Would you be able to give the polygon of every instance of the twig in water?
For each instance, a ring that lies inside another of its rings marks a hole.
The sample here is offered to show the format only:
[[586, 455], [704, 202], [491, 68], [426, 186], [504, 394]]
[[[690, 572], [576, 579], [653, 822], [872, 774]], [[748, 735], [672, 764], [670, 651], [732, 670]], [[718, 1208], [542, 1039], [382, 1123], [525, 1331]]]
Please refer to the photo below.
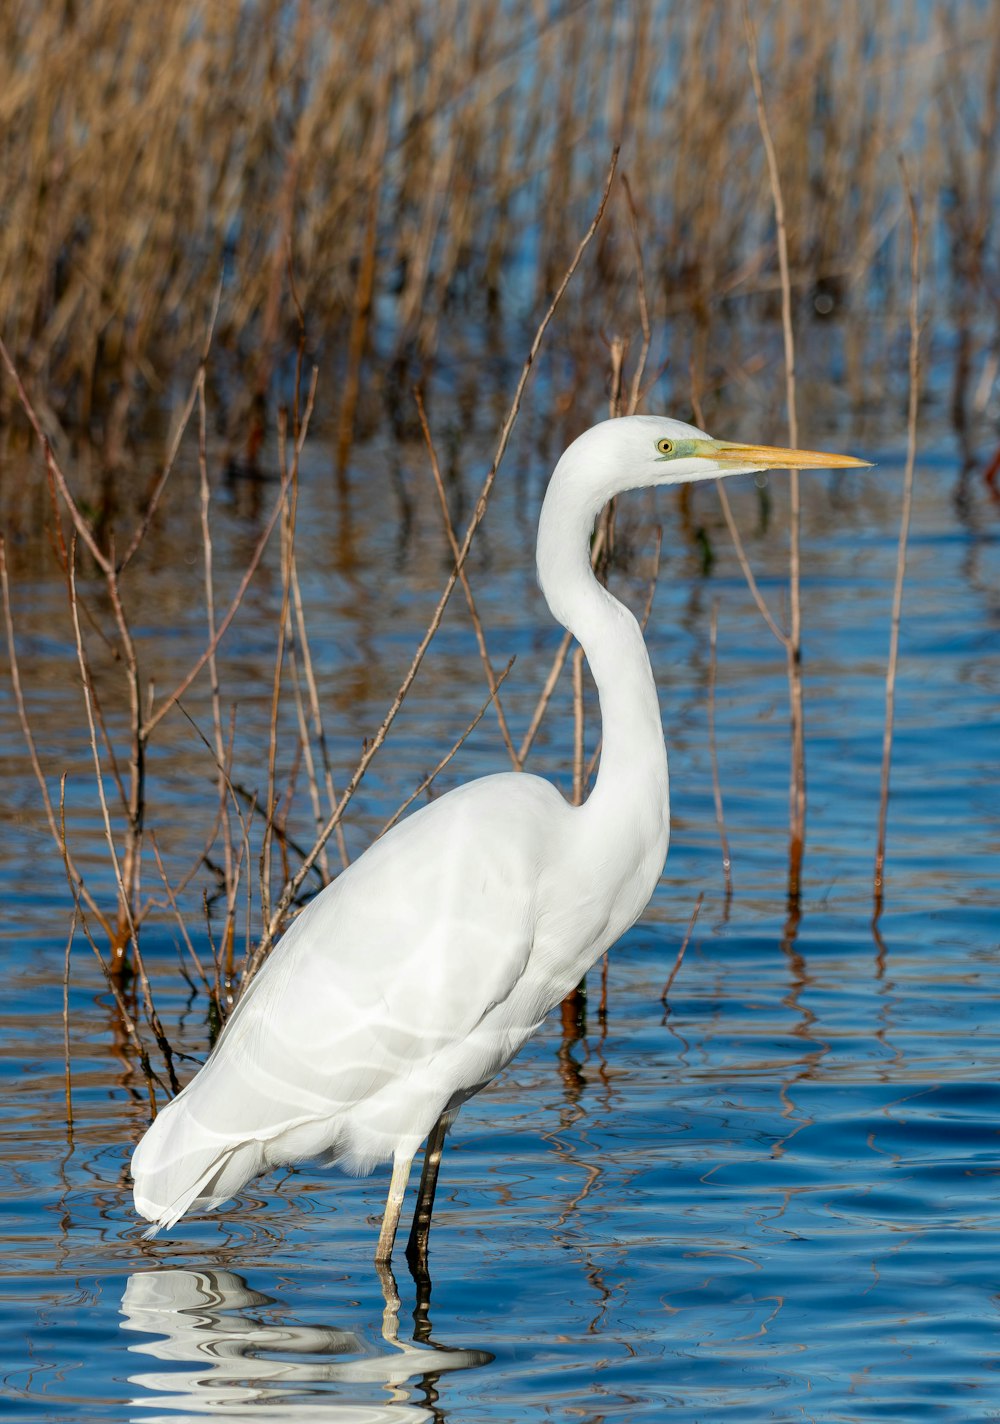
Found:
[[642, 396], [642, 382], [651, 343], [651, 325], [649, 315], [641, 241], [639, 236], [637, 211], [627, 176], [623, 173], [622, 182], [626, 197], [629, 216], [629, 225], [636, 257], [636, 271], [637, 293], [642, 335], [642, 342], [637, 362], [632, 376], [626, 413], [631, 415], [637, 412]]
[[[622, 411], [622, 385], [625, 344], [616, 340], [612, 345], [611, 415], [635, 414], [641, 399], [641, 385], [651, 340], [641, 244], [639, 240], [636, 210], [627, 178], [622, 175], [630, 216], [630, 225], [636, 252], [638, 294], [643, 340], [631, 383], [627, 407]], [[584, 744], [583, 649], [577, 647], [573, 662], [574, 744], [573, 782], [573, 804], [581, 805], [599, 763], [603, 742], [601, 735], [587, 764], [583, 768]], [[614, 524], [614, 501], [598, 523], [592, 549], [592, 567], [602, 562]], [[653, 573], [640, 626], [644, 633], [650, 616], [658, 578], [662, 545], [662, 528], [657, 528]], [[564, 661], [569, 642], [564, 639], [546, 683], [544, 702], [541, 698], [535, 712], [539, 722]], [[601, 965], [601, 985], [598, 1012], [599, 1023], [607, 1025], [609, 956], [605, 950]], [[575, 1006], [578, 995], [585, 993], [585, 980], [566, 999]]]
[[[223, 839], [223, 865], [226, 907], [226, 918], [222, 937], [230, 978], [232, 973], [232, 938], [237, 890], [229, 810], [229, 779], [226, 769], [226, 741], [223, 730], [220, 688], [216, 650], [213, 644], [216, 633], [212, 534], [209, 516], [211, 495], [208, 473], [207, 448], [207, 414], [205, 394], [205, 370], [203, 362], [197, 387], [198, 401], [198, 456], [201, 530], [202, 534], [205, 608], [211, 652], [207, 662], [209, 678], [215, 758], [217, 765], [218, 819]], [[157, 860], [169, 897], [171, 893], [157, 851]], [[183, 921], [175, 907], [175, 912], [186, 940]], [[201, 967], [188, 940], [188, 946], [200, 972]]]
[[165, 870], [155, 833], [150, 831], [149, 838], [168, 902], [173, 912], [181, 935], [196, 972], [202, 982], [209, 997], [213, 997], [211, 985], [187, 931], [183, 916]]
[[69, 989], [71, 949], [78, 923], [78, 913], [74, 907], [65, 949], [63, 983], [63, 1016], [65, 1102], [67, 1134], [70, 1146], [73, 1142], [74, 1115], [72, 1097], [71, 1062], [69, 1026]]
[[[789, 630], [784, 640], [789, 690], [791, 725], [790, 809], [788, 898], [795, 905], [800, 897], [805, 840], [806, 792], [801, 643], [800, 548], [801, 519], [799, 473], [791, 469], [789, 503]], [[790, 444], [794, 449], [798, 444], [794, 335], [792, 327], [791, 291], [785, 211], [776, 154], [767, 115], [758, 60], [756, 37], [748, 2], [744, 0], [743, 15], [750, 71], [754, 93], [758, 123], [765, 152], [775, 216], [782, 302], [782, 321], [786, 382], [786, 400]]]
[[148, 1022], [163, 1056], [172, 1092], [180, 1091], [173, 1064], [173, 1054], [154, 1006], [150, 987], [139, 949], [137, 929], [133, 915], [132, 900], [126, 892], [122, 865], [116, 848], [107, 800], [98, 744], [92, 692], [92, 678], [80, 625], [75, 573], [76, 555], [76, 537], [71, 541], [68, 571], [70, 602], [78, 661], [83, 688], [96, 783], [107, 845], [120, 897], [120, 913], [125, 917], [134, 966], [140, 980]]
[[[77, 881], [70, 872], [68, 861], [68, 851], [64, 851], [64, 864], [70, 889], [73, 896], [75, 914], [96, 958], [114, 1002], [119, 1016], [119, 1022], [135, 1051], [145, 1080], [151, 1114], [155, 1116], [157, 1112], [154, 1082], [167, 1091], [159, 1077], [152, 1069], [148, 1053], [130, 1014], [120, 987], [119, 977], [115, 975], [104, 959], [92, 934], [82, 906], [80, 889]], [[65, 790], [67, 778], [64, 772], [60, 780], [60, 833], [56, 842], [65, 847]]]
[[291, 594], [291, 550], [294, 542], [298, 489], [298, 464], [297, 451], [290, 468], [286, 468], [287, 418], [283, 411], [279, 417], [278, 442], [282, 488], [288, 490], [280, 529], [281, 571], [281, 607], [278, 623], [270, 709], [265, 805], [265, 824], [260, 856], [260, 888], [261, 914], [265, 925], [270, 917], [271, 893], [271, 857], [277, 808], [276, 789], [277, 748], [280, 699]]
[[717, 638], [718, 604], [716, 599], [712, 606], [710, 625], [710, 652], [708, 694], [708, 718], [710, 754], [715, 812], [721, 847], [725, 887], [725, 908], [728, 913], [733, 891], [730, 848], [726, 830], [718, 764], [715, 718], [715, 702], [717, 667]]
[[739, 563], [749, 590], [763, 619], [770, 630], [783, 647], [787, 646], [788, 638], [775, 621], [766, 604], [750, 565], [723, 481], [718, 478], [715, 483], [718, 492], [720, 503]]
[[[322, 828], [325, 817], [321, 801], [319, 783], [303, 693], [303, 681], [295, 633], [290, 618], [286, 631], [290, 679], [293, 691], [299, 734], [299, 750], [303, 760], [315, 827], [317, 835]], [[324, 884], [332, 879], [327, 851], [325, 845], [317, 861], [317, 866]]]
[[[81, 606], [75, 583], [76, 540], [81, 538], [94, 557], [104, 581], [120, 643], [114, 654], [123, 667], [129, 702], [128, 785], [123, 780], [94, 681], [87, 665], [84, 682], [88, 716], [94, 730], [94, 751], [99, 766], [96, 734], [99, 729], [125, 821], [124, 845], [120, 863], [115, 862], [119, 899], [117, 926], [111, 938], [113, 974], [125, 975], [127, 958], [124, 947], [136, 938], [145, 800], [146, 739], [142, 728], [142, 693], [137, 652], [124, 608], [113, 540], [106, 555], [98, 549], [90, 522], [82, 514], [49, 445], [44, 443], [44, 454], [54, 509], [58, 506], [54, 491], [58, 490], [73, 522], [72, 552], [67, 549], [58, 512], [54, 514], [56, 549], [65, 574], [81, 665], [86, 664], [86, 653], [79, 621]], [[113, 646], [103, 631], [99, 631], [107, 646]]]
[[[572, 635], [567, 630], [561, 639], [544, 685], [540, 694], [527, 730], [518, 750], [518, 760], [524, 765], [557, 684], [572, 642]], [[601, 538], [600, 530], [594, 542]]]
[[[165, 697], [157, 709], [149, 709], [142, 728], [143, 735], [147, 738], [163, 718], [186, 692], [202, 670], [218, 646], [237, 613], [283, 508], [287, 493], [287, 486], [282, 485], [271, 513], [260, 535], [228, 608], [217, 626], [214, 637], [172, 692]], [[310, 397], [310, 407], [315, 384], [315, 371]]]
[[906, 460], [891, 621], [890, 644], [886, 680], [886, 700], [877, 842], [874, 873], [874, 908], [873, 921], [877, 923], [883, 908], [885, 851], [899, 643], [909, 527], [911, 516], [919, 402], [919, 300], [921, 251], [918, 215], [905, 165], [901, 158], [900, 163], [911, 228], [910, 261], [911, 287], [909, 309], [909, 389]]
[[119, 564], [119, 574], [125, 569], [142, 543], [154, 516], [167, 481], [174, 465], [183, 435], [186, 429], [196, 402], [203, 405], [205, 370], [221, 300], [222, 280], [220, 276], [216, 289], [206, 337], [198, 370], [168, 449], [166, 460], [148, 501], [145, 511]]
[[[725, 887], [724, 915], [728, 916], [732, 895], [731, 858], [725, 825], [719, 773], [715, 729], [715, 697], [717, 666], [717, 625], [718, 605], [716, 600], [712, 608], [710, 627], [709, 714], [709, 737], [715, 812], [722, 850]], [[748, 588], [765, 623], [780, 644], [787, 650], [788, 638], [771, 615], [752, 571], [723, 480], [716, 479], [715, 483], [720, 503], [736, 554]], [[693, 385], [691, 399], [696, 422], [703, 428], [704, 418], [697, 389]]]
[[681, 965], [704, 899], [704, 892], [700, 892], [673, 967], [664, 986], [661, 996], [661, 1002], [665, 1009], [669, 1009], [668, 1000], [669, 993], [680, 969]]
[[[296, 559], [293, 548], [292, 555], [292, 595], [295, 614], [296, 648], [300, 654], [309, 698], [309, 706], [314, 735], [319, 749], [324, 775], [324, 783], [329, 811], [333, 811], [337, 803], [337, 797], [316, 680], [310, 645], [307, 633]], [[339, 856], [344, 869], [350, 863], [342, 824], [338, 823], [334, 831]], [[318, 833], [322, 828], [322, 817], [317, 811], [316, 821]]]
[[44, 773], [41, 766], [25, 703], [15, 642], [4, 538], [0, 535], [0, 581], [12, 688], [19, 721], [51, 834], [60, 852], [74, 896], [82, 901], [101, 927], [110, 942], [115, 938], [112, 926], [92, 896], [74, 862], [64, 837], [64, 827], [56, 815]]
[[[496, 694], [499, 686], [487, 649], [483, 627], [473, 596], [464, 565], [460, 572], [460, 580], [473, 626], [490, 693], [495, 706], [500, 732], [515, 770], [523, 770], [514, 746], [500, 699]], [[457, 561], [459, 554], [459, 546], [448, 506], [447, 497], [422, 398], [418, 389], [414, 389], [414, 397], [436, 488], [444, 526], [453, 557]]]
[[[496, 692], [491, 692], [479, 711], [452, 747], [440, 760], [431, 772], [425, 777], [414, 791], [401, 805], [381, 828], [376, 837], [377, 840], [396, 824], [413, 802], [429, 787], [444, 768], [452, 759], [482, 719], [489, 707], [496, 697]], [[503, 670], [496, 679], [497, 690], [502, 685], [509, 673], [515, 660], [513, 655]]]

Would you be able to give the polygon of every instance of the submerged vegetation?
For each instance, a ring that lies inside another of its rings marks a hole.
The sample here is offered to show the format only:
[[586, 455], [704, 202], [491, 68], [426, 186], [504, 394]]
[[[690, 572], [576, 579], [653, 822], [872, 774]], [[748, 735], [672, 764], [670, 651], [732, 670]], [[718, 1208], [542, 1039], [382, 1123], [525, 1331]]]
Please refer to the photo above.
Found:
[[[995, 206], [1000, 115], [1000, 18], [989, 4], [873, 5], [815, 0], [742, 8], [719, 0], [678, 3], [344, 3], [169, 0], [154, 8], [110, 0], [58, 7], [17, 0], [0, 11], [0, 305], [4, 609], [16, 700], [51, 830], [74, 894], [74, 923], [101, 956], [126, 1034], [148, 1071], [150, 1034], [163, 1052], [165, 1083], [177, 1083], [139, 943], [151, 915], [174, 921], [187, 972], [220, 1023], [297, 905], [345, 860], [344, 814], [410, 689], [454, 589], [471, 615], [484, 672], [484, 704], [512, 766], [525, 765], [564, 662], [571, 662], [576, 725], [573, 794], [582, 798], [598, 752], [584, 740], [582, 661], [562, 642], [525, 734], [516, 737], [504, 715], [503, 666], [492, 660], [467, 563], [530, 379], [548, 456], [601, 413], [655, 406], [714, 428], [718, 410], [754, 411], [752, 434], [783, 444], [798, 389], [832, 388], [823, 419], [853, 432], [902, 431], [920, 379], [912, 254], [922, 225], [924, 286], [954, 353], [950, 414], [968, 451], [971, 423], [992, 401], [1000, 311], [988, 235]], [[350, 765], [335, 760], [318, 687], [295, 535], [308, 494], [299, 475], [309, 450], [322, 449], [331, 478], [350, 491], [358, 445], [383, 431], [425, 444], [451, 567], [425, 635], [382, 722]], [[98, 809], [111, 869], [98, 890], [77, 861], [61, 766], [32, 715], [31, 668], [19, 648], [17, 576], [36, 555], [42, 514], [68, 597], [64, 643], [82, 693]], [[172, 555], [158, 531], [178, 480], [198, 515], [195, 557], [202, 569], [204, 646], [181, 668], [158, 646], [140, 590], [144, 572]], [[241, 716], [217, 655], [263, 561], [277, 578], [265, 744], [239, 764]], [[157, 742], [175, 722], [204, 748], [206, 824], [199, 844], [160, 854], [155, 765]], [[214, 563], [213, 512], [221, 470], [272, 477], [239, 573], [221, 579]], [[778, 629], [802, 716], [795, 569], [789, 630]], [[595, 541], [596, 562], [626, 561], [609, 518]], [[441, 411], [449, 445], [440, 469], [434, 431]], [[798, 869], [789, 877], [791, 937], [798, 904]], [[829, 431], [802, 427], [801, 444], [819, 443]], [[24, 438], [36, 449], [25, 481]]]

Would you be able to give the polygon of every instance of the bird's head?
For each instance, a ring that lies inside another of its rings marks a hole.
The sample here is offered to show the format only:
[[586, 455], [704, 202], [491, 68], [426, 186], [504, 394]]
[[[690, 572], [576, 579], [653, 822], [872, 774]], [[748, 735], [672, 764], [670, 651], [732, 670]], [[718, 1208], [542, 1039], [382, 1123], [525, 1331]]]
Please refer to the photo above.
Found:
[[665, 417], [636, 415], [604, 421], [584, 432], [565, 451], [552, 475], [540, 515], [537, 552], [538, 578], [552, 611], [565, 626], [572, 627], [573, 609], [564, 594], [578, 568], [579, 549], [565, 538], [567, 531], [579, 525], [589, 534], [601, 509], [611, 499], [627, 490], [688, 483], [771, 469], [825, 469], [866, 467], [868, 462], [850, 456], [717, 440], [692, 425]]
[[769, 469], [852, 468], [866, 467], [869, 462], [846, 455], [716, 440], [692, 425], [665, 417], [636, 415], [603, 422], [584, 433], [567, 451], [574, 464], [583, 463], [609, 487], [602, 493], [606, 499], [621, 489], [680, 484]]

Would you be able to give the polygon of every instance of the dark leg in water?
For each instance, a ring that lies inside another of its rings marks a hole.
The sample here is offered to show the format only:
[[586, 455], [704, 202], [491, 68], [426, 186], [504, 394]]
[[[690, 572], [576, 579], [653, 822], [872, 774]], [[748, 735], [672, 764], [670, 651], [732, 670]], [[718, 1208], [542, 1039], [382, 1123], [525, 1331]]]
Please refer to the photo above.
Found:
[[429, 1232], [439, 1169], [445, 1136], [454, 1118], [454, 1112], [445, 1112], [440, 1117], [428, 1137], [426, 1144], [416, 1206], [405, 1255], [412, 1266], [426, 1269]]

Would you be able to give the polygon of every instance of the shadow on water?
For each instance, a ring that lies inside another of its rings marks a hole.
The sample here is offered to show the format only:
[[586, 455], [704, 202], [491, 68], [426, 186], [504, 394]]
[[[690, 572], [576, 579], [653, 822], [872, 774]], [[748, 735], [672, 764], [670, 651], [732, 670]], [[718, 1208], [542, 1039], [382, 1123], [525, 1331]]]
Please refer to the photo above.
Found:
[[[414, 1339], [398, 1338], [399, 1293], [391, 1271], [381, 1275], [386, 1307], [379, 1339], [342, 1326], [293, 1322], [278, 1297], [252, 1289], [242, 1275], [226, 1270], [173, 1268], [136, 1272], [128, 1277], [121, 1304], [122, 1330], [152, 1337], [127, 1344], [128, 1353], [150, 1357], [169, 1368], [129, 1370], [128, 1382], [144, 1392], [132, 1401], [147, 1421], [150, 1407], [168, 1410], [172, 1419], [219, 1413], [231, 1416], [245, 1406], [256, 1420], [292, 1421], [321, 1406], [325, 1414], [345, 1424], [444, 1420], [437, 1406], [437, 1382], [444, 1373], [479, 1368], [495, 1358], [485, 1350], [449, 1347], [433, 1339], [429, 1310], [431, 1284], [427, 1275], [417, 1280]], [[385, 1405], [357, 1395], [359, 1387], [370, 1392], [372, 1386], [385, 1388]]]

